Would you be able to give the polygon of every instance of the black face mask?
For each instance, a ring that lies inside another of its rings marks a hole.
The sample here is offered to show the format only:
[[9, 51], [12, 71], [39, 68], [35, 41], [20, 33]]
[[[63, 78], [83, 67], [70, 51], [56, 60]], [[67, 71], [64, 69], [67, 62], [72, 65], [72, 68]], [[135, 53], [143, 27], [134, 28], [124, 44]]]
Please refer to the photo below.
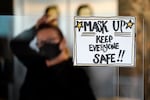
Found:
[[49, 59], [50, 60], [58, 56], [61, 52], [61, 50], [59, 48], [59, 43], [56, 44], [52, 43], [44, 43], [44, 45], [38, 49], [40, 49], [40, 52], [39, 52], [41, 56], [45, 57], [45, 59]]

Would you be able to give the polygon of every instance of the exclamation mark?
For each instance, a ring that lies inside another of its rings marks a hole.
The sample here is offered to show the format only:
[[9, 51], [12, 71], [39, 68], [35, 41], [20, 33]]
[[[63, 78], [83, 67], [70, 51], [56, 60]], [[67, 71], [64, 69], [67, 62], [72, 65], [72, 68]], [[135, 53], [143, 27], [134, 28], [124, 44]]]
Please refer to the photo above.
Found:
[[124, 49], [123, 51], [121, 59], [121, 63], [123, 60], [122, 59], [124, 55], [125, 51]]
[[120, 50], [119, 53], [118, 60], [117, 60], [119, 63], [119, 60], [122, 50]]

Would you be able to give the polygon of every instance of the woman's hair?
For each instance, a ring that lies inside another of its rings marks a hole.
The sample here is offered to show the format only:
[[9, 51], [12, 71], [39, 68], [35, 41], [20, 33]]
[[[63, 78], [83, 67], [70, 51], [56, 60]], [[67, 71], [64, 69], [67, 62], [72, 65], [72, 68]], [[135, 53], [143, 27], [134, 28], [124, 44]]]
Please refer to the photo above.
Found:
[[36, 33], [41, 30], [45, 29], [49, 29], [49, 28], [53, 29], [57, 31], [59, 36], [60, 36], [60, 39], [63, 39], [64, 37], [60, 29], [56, 26], [49, 24], [44, 24], [46, 23], [39, 25], [40, 26], [36, 29]]

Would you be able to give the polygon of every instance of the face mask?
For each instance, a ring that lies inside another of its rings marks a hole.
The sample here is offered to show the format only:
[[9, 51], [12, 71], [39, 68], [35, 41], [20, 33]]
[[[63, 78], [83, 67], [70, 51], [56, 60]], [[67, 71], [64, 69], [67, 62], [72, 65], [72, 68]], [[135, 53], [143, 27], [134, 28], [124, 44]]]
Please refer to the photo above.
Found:
[[45, 58], [50, 60], [51, 59], [55, 58], [56, 57], [60, 54], [61, 50], [59, 48], [59, 43], [55, 44], [51, 43], [45, 43], [42, 47], [38, 48], [40, 49], [40, 52], [39, 52], [41, 56], [45, 57]]

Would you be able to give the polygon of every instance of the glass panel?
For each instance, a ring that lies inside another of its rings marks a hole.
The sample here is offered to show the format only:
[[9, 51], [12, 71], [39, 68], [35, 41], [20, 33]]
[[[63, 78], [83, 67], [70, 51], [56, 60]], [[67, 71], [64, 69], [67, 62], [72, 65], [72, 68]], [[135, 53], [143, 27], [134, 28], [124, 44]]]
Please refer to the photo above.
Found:
[[[85, 4], [92, 8], [92, 16], [117, 16], [117, 12], [121, 16], [136, 16], [137, 20], [137, 24], [136, 47], [136, 66], [133, 68], [127, 68], [109, 67], [87, 67], [83, 68], [87, 73], [90, 79], [90, 84], [97, 100], [144, 100], [144, 95], [146, 100], [148, 100], [150, 91], [150, 85], [149, 87], [150, 82], [149, 65], [150, 67], [149, 59], [150, 47], [149, 43], [149, 39], [150, 35], [148, 33], [150, 30], [149, 25], [150, 27], [150, 23], [149, 16], [150, 16], [149, 9], [149, 4], [150, 4], [149, 0], [119, 0], [71, 0], [14, 0], [14, 5], [15, 16], [0, 16], [0, 21], [2, 21], [0, 24], [2, 26], [0, 30], [0, 38], [5, 37], [8, 41], [4, 42], [0, 42], [4, 45], [10, 40], [10, 38], [17, 36], [21, 32], [26, 29], [31, 28], [44, 13], [46, 7], [50, 5], [56, 5], [59, 9], [59, 26], [61, 29], [67, 40], [68, 45], [72, 55], [73, 39], [73, 24], [73, 17], [77, 15], [77, 10], [80, 5]], [[14, 76], [14, 80], [12, 84], [8, 84], [8, 92], [9, 100], [18, 100], [19, 95], [19, 91], [23, 81], [24, 81], [24, 77], [26, 73], [26, 70], [20, 62], [15, 58], [14, 59], [12, 64], [12, 59], [6, 63], [10, 66], [14, 65], [14, 72], [13, 70]], [[0, 58], [0, 67], [4, 67], [4, 65], [6, 60]], [[6, 47], [1, 46], [0, 49], [1, 50], [7, 52], [11, 51], [5, 51]], [[10, 53], [6, 53], [7, 56]], [[143, 77], [145, 73], [145, 78]], [[144, 86], [145, 83], [145, 88]], [[145, 90], [145, 95], [144, 93]]]
[[144, 100], [144, 69], [146, 66], [144, 65], [145, 55], [145, 38], [147, 33], [144, 32], [144, 17], [142, 16], [143, 10], [143, 4], [142, 0], [136, 0], [135, 2], [128, 0], [119, 0], [119, 15], [122, 16], [136, 16], [136, 26], [137, 30], [136, 37], [136, 66], [133, 68], [119, 68], [119, 96], [122, 98], [128, 98], [132, 100], [132, 99], [139, 100]]
[[[68, 9], [69, 15], [70, 13], [69, 19], [70, 27], [68, 30], [70, 34], [71, 38], [70, 37], [71, 49], [72, 47], [74, 35], [72, 32], [74, 31], [74, 26], [73, 28], [74, 22], [74, 16], [110, 16], [117, 16], [118, 7], [117, 4], [117, 0], [68, 0], [68, 7], [70, 7], [70, 9]], [[112, 67], [99, 67], [91, 66], [93, 67], [83, 68], [87, 71], [90, 78], [91, 85], [97, 99], [98, 100], [105, 100], [109, 99], [111, 100], [116, 97], [117, 97], [118, 91], [118, 68]], [[81, 12], [80, 14], [77, 12]], [[84, 9], [81, 9], [82, 8]], [[92, 13], [89, 13], [90, 12]]]

